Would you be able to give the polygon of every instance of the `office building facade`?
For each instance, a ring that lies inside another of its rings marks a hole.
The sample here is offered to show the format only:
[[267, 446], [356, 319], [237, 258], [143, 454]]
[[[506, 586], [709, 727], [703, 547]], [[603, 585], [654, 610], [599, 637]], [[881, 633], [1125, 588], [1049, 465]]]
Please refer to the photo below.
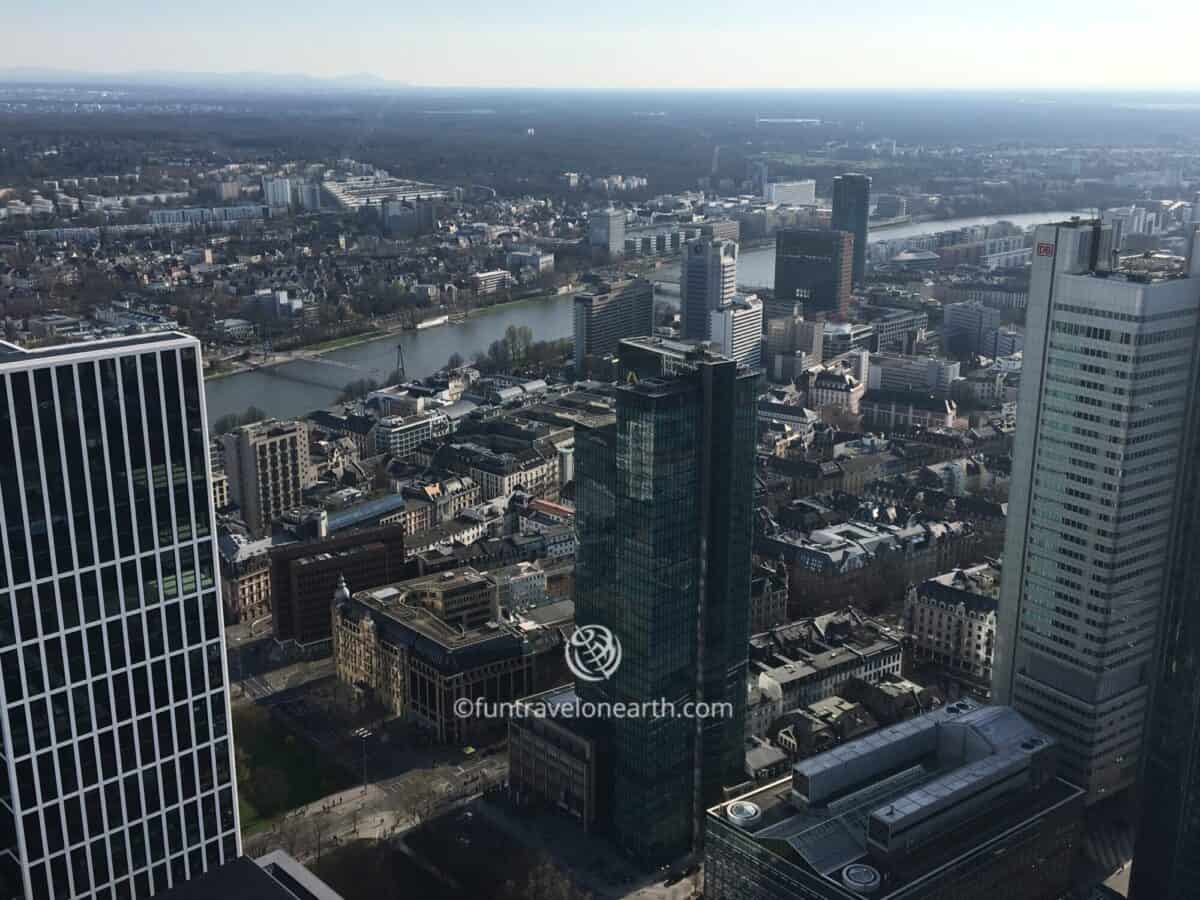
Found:
[[731, 241], [702, 239], [686, 244], [681, 263], [680, 287], [681, 305], [681, 334], [685, 339], [704, 340], [710, 336], [710, 314], [733, 298], [736, 292], [736, 282], [738, 245]]
[[576, 618], [580, 626], [601, 625], [615, 633], [624, 650], [620, 666], [608, 681], [576, 683], [579, 697], [586, 701], [637, 702], [702, 700], [730, 704], [731, 716], [694, 720], [675, 717], [616, 718], [596, 721], [598, 751], [607, 762], [598, 801], [615, 841], [641, 860], [662, 860], [685, 852], [698, 840], [705, 804], [718, 796], [725, 782], [741, 780], [751, 579], [751, 516], [754, 466], [756, 374], [734, 362], [687, 344], [653, 339], [622, 341], [620, 355], [623, 385], [618, 390], [615, 424], [576, 428], [577, 529]]
[[774, 203], [801, 206], [816, 206], [816, 182], [812, 179], [801, 179], [803, 180], [769, 182], [763, 185], [763, 197], [770, 203]]
[[735, 294], [732, 298], [710, 313], [709, 337], [714, 351], [737, 362], [756, 369], [761, 365], [763, 337], [763, 326], [762, 303], [756, 296]]
[[5, 781], [0, 797], [4, 844], [0, 849], [0, 884], [5, 896], [36, 898], [118, 896], [142, 898], [167, 889], [241, 855], [229, 705], [199, 341], [192, 337], [167, 333], [26, 352], [0, 343], [0, 512], [4, 562], [0, 567], [0, 701]]
[[1176, 514], [1185, 421], [1196, 395], [1189, 378], [1200, 310], [1200, 280], [1182, 275], [1183, 262], [1127, 261], [1114, 268], [1110, 230], [1075, 220], [1037, 228], [1011, 486], [993, 682], [997, 702], [1007, 703], [1060, 740], [1063, 777], [1085, 788], [1091, 803], [1133, 784], [1139, 768], [1157, 634]]
[[790, 301], [800, 303], [806, 320], [821, 315], [844, 316], [849, 310], [853, 265], [854, 237], [847, 232], [810, 229], [780, 229], [776, 236], [775, 283], [775, 304]]
[[[1193, 895], [1200, 880], [1200, 576], [1195, 565], [1200, 527], [1200, 409], [1192, 402], [1187, 422], [1186, 473], [1178, 495], [1181, 506], [1165, 597], [1165, 617], [1156, 655], [1151, 710], [1147, 727], [1141, 779], [1142, 814], [1135, 851], [1130, 896], [1134, 900], [1183, 900]], [[1200, 232], [1194, 233], [1188, 278], [1200, 282]], [[1200, 374], [1194, 368], [1189, 377], [1194, 386], [1200, 381]]]
[[581, 375], [590, 369], [590, 359], [615, 353], [622, 338], [649, 335], [653, 332], [654, 291], [652, 283], [640, 277], [601, 283], [591, 290], [576, 294], [574, 302], [574, 360], [577, 373]]
[[833, 229], [851, 233], [854, 239], [852, 276], [854, 287], [864, 285], [869, 228], [871, 179], [867, 175], [848, 173], [834, 178], [833, 189], [833, 203], [831, 224]]

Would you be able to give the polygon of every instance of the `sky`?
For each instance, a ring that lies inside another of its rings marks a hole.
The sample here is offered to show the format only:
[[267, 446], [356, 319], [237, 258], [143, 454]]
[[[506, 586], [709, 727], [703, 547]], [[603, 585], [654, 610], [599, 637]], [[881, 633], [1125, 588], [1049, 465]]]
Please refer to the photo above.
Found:
[[0, 1], [0, 68], [30, 66], [107, 73], [142, 71], [299, 73], [325, 77], [364, 73], [411, 84], [502, 87], [789, 88], [1005, 88], [1200, 89], [1195, 43], [1200, 30], [1200, 4], [1193, 0], [1162, 0], [1145, 9], [1127, 0], [1007, 0], [1000, 2], [925, 0], [860, 0], [846, 4], [772, 0], [743, 4], [706, 0], [612, 0], [585, 4], [522, 0], [453, 0], [447, 3], [376, 0], [311, 5], [290, 0], [24, 0]]

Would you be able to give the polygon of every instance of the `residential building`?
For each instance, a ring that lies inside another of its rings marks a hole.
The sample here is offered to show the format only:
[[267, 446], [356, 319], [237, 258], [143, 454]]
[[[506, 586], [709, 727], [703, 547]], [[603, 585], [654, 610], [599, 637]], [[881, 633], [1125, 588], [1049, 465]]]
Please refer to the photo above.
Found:
[[262, 195], [264, 203], [273, 208], [286, 208], [291, 205], [292, 195], [292, 186], [289, 178], [277, 176], [264, 176], [262, 180]]
[[624, 338], [651, 335], [654, 327], [654, 297], [653, 286], [649, 281], [639, 278], [600, 282], [594, 289], [577, 293], [574, 299], [574, 360], [576, 371], [581, 375], [589, 371], [592, 360], [616, 353], [620, 340]]
[[702, 238], [687, 243], [681, 259], [680, 298], [681, 336], [686, 339], [703, 340], [710, 337], [711, 314], [734, 298], [737, 291], [736, 281], [738, 246], [735, 242]]
[[626, 212], [609, 206], [609, 208], [591, 211], [589, 215], [589, 243], [592, 248], [597, 248], [610, 258], [614, 259], [621, 256], [625, 250]]
[[854, 258], [854, 240], [852, 235], [845, 231], [786, 228], [777, 231], [774, 288], [775, 302], [793, 301], [801, 303], [805, 320], [821, 315], [845, 316], [849, 310]]
[[0, 591], [0, 717], [5, 775], [0, 801], [6, 826], [0, 866], [4, 897], [149, 897], [241, 856], [226, 662], [199, 341], [179, 333], [159, 333], [28, 351], [0, 342], [0, 501], [4, 565]]
[[221, 535], [219, 542], [222, 595], [225, 615], [230, 623], [253, 622], [271, 614], [270, 560], [269, 551], [275, 542], [272, 537], [251, 541], [237, 533]]
[[270, 534], [272, 521], [287, 509], [300, 506], [309, 463], [308, 431], [301, 422], [269, 419], [242, 427], [230, 434], [220, 436], [232, 500], [239, 508], [243, 519], [255, 535], [261, 537]]
[[736, 294], [710, 313], [709, 339], [715, 352], [752, 368], [759, 368], [761, 364], [762, 336], [762, 302], [754, 295]]
[[990, 562], [942, 573], [908, 589], [904, 613], [911, 659], [915, 664], [931, 666], [952, 679], [964, 682], [975, 689], [990, 692], [993, 669], [997, 610], [1000, 590], [1000, 570]]
[[[579, 542], [576, 558], [577, 621], [610, 629], [625, 649], [620, 666], [607, 681], [577, 683], [578, 697], [588, 701], [636, 702], [704, 700], [730, 703], [734, 715], [697, 722], [670, 718], [612, 718], [594, 722], [596, 738], [609, 765], [602, 779], [601, 803], [615, 841], [641, 859], [668, 859], [692, 847], [705, 803], [742, 770], [746, 667], [751, 579], [751, 546], [757, 374], [732, 361], [687, 344], [645, 337], [621, 342], [622, 384], [617, 388], [616, 423], [596, 427], [576, 426], [576, 518]], [[651, 602], [660, 615], [640, 615]]]
[[859, 287], [865, 283], [865, 273], [869, 226], [871, 177], [862, 174], [851, 173], [834, 177], [831, 227], [836, 231], [848, 232], [853, 235], [853, 258], [852, 277], [854, 286]]
[[886, 677], [900, 677], [903, 652], [902, 643], [875, 621], [851, 607], [782, 624], [751, 637], [749, 676], [762, 695], [775, 701], [774, 717], [832, 696], [851, 678], [874, 683]]
[[1056, 900], [1072, 887], [1073, 864], [1081, 842], [1082, 791], [1057, 774], [1054, 739], [1006, 707], [986, 707], [964, 700], [866, 735], [795, 764], [790, 776], [709, 808], [706, 821], [705, 896], [714, 900], [849, 900], [868, 895], [890, 900], [990, 900], [1001, 897]]
[[1136, 257], [1113, 264], [1111, 231], [1096, 223], [1077, 220], [1038, 227], [1027, 311], [1025, 346], [1011, 482], [993, 690], [998, 702], [1010, 704], [1059, 740], [1064, 775], [1084, 788], [1091, 803], [1133, 784], [1143, 761], [1142, 750], [1156, 648], [1167, 636], [1159, 631], [1183, 474], [1185, 423], [1197, 401], [1191, 378], [1200, 305], [1200, 253], [1194, 247], [1190, 269], [1185, 259]]

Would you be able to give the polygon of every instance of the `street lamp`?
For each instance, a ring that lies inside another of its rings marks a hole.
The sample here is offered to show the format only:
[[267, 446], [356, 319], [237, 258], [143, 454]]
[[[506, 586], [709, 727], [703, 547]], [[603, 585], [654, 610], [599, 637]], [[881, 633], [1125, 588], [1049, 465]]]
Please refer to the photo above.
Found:
[[373, 735], [373, 732], [363, 727], [355, 730], [354, 734], [360, 738], [362, 747], [363, 785], [364, 793], [367, 785], [367, 739]]

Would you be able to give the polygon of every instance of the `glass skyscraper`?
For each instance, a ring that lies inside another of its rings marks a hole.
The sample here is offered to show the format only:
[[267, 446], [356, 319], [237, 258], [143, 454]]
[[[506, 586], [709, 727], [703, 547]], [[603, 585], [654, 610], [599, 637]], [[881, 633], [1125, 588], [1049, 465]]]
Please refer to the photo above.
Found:
[[855, 288], [864, 284], [869, 232], [870, 199], [871, 177], [862, 174], [849, 173], [834, 178], [831, 226], [834, 230], [848, 232], [853, 235], [853, 255], [852, 278]]
[[199, 344], [193, 337], [164, 334], [29, 351], [0, 343], [0, 533], [4, 561], [0, 569], [0, 715], [5, 783], [0, 791], [0, 891], [29, 898], [148, 897], [235, 857], [240, 850], [228, 696]]
[[1009, 704], [1060, 741], [1060, 764], [1064, 777], [1087, 790], [1089, 804], [1114, 795], [1133, 784], [1142, 765], [1146, 719], [1152, 691], [1170, 561], [1180, 512], [1185, 425], [1197, 402], [1191, 374], [1200, 328], [1200, 284], [1178, 257], [1114, 259], [1111, 230], [1096, 223], [1076, 221], [1040, 226], [1036, 230], [1008, 517], [993, 685], [996, 702]]
[[577, 683], [581, 700], [633, 703], [706, 701], [731, 703], [733, 716], [697, 720], [678, 717], [615, 718], [592, 724], [602, 764], [600, 809], [618, 844], [643, 860], [660, 860], [686, 852], [694, 841], [707, 804], [715, 800], [724, 784], [741, 780], [750, 597], [756, 374], [732, 361], [686, 344], [644, 338], [622, 341], [619, 354], [625, 383], [618, 389], [615, 424], [577, 429], [576, 458], [578, 534], [576, 620], [581, 625], [600, 624], [614, 631], [624, 649], [621, 664], [609, 681]]
[[[1135, 850], [1130, 896], [1134, 900], [1183, 900], [1194, 896], [1200, 881], [1200, 571], [1195, 563], [1200, 546], [1200, 404], [1191, 402], [1186, 419], [1187, 446], [1182, 460], [1186, 471], [1178, 496], [1182, 511], [1176, 521], [1173, 551], [1164, 599], [1165, 615], [1155, 660], [1151, 709], [1146, 732], [1140, 796], [1142, 813]], [[1200, 232], [1193, 235], [1190, 279], [1195, 286], [1200, 280]], [[1187, 378], [1195, 396], [1200, 396], [1200, 370], [1193, 368], [1189, 376], [1182, 364], [1180, 378]], [[1195, 366], [1197, 347], [1190, 350], [1190, 365]]]

